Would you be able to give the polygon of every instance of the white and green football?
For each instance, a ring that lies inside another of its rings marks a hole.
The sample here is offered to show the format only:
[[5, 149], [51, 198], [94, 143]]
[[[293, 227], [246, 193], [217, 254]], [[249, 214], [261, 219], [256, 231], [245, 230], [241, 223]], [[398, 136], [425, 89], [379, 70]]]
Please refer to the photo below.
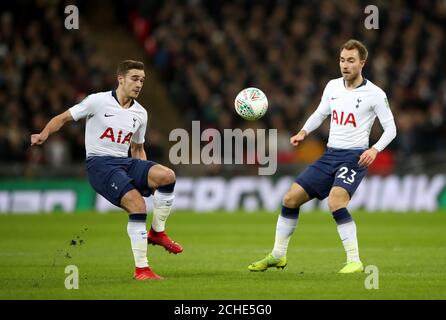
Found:
[[249, 87], [251, 88], [246, 88], [239, 92], [235, 99], [234, 103], [236, 112], [240, 115], [243, 119], [251, 121], [260, 119], [266, 112], [268, 108], [268, 101], [266, 96], [259, 88]]

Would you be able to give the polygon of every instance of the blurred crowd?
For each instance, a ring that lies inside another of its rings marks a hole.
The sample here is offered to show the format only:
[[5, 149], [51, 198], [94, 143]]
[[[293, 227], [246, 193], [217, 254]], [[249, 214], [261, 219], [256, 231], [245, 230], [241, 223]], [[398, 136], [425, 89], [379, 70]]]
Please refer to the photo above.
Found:
[[[237, 116], [233, 109], [234, 98], [242, 88], [254, 86], [265, 92], [269, 101], [269, 110], [263, 119], [252, 125], [258, 128], [277, 128], [279, 161], [283, 163], [309, 162], [322, 153], [328, 136], [329, 122], [325, 122], [320, 130], [310, 136], [300, 148], [291, 148], [288, 137], [297, 132], [318, 104], [324, 87], [329, 80], [340, 76], [338, 62], [339, 46], [351, 37], [363, 41], [369, 49], [369, 57], [363, 74], [387, 93], [397, 124], [398, 136], [378, 161], [383, 171], [392, 169], [396, 159], [403, 161], [407, 156], [445, 151], [446, 139], [445, 111], [446, 107], [446, 30], [446, 1], [374, 1], [379, 10], [379, 29], [366, 29], [364, 25], [366, 1], [359, 0], [339, 1], [294, 1], [278, 0], [226, 1], [132, 0], [128, 2], [115, 1], [113, 5], [119, 15], [128, 17], [134, 32], [146, 51], [149, 59], [168, 89], [169, 96], [187, 124], [194, 120], [201, 120], [201, 128], [242, 128], [249, 124]], [[3, 111], [0, 115], [0, 162], [21, 162], [44, 163], [56, 166], [72, 161], [81, 162], [84, 158], [84, 123], [76, 123], [65, 128], [42, 148], [29, 148], [29, 134], [40, 131], [51, 117], [65, 110], [92, 92], [109, 90], [115, 86], [114, 66], [110, 66], [95, 48], [86, 24], [76, 32], [65, 30], [62, 4], [40, 6], [46, 1], [21, 1], [7, 3], [0, 13], [0, 105]], [[378, 139], [382, 131], [376, 122], [371, 135], [371, 144]]]
[[[200, 119], [203, 126], [219, 129], [241, 127], [246, 123], [239, 119], [233, 109], [234, 98], [242, 88], [254, 86], [265, 92], [269, 100], [269, 110], [258, 126], [278, 129], [279, 160], [283, 163], [297, 161], [309, 162], [323, 152], [328, 135], [329, 121], [300, 148], [292, 149], [288, 138], [298, 131], [319, 103], [323, 88], [330, 79], [340, 77], [338, 61], [339, 47], [348, 39], [355, 38], [364, 42], [369, 50], [369, 57], [363, 74], [387, 93], [397, 124], [398, 137], [381, 156], [376, 165], [382, 165], [382, 170], [391, 170], [396, 158], [403, 160], [409, 155], [444, 151], [446, 146], [445, 112], [446, 108], [446, 63], [444, 58], [446, 53], [446, 1], [374, 1], [379, 10], [379, 29], [366, 29], [364, 24], [367, 1], [352, 0], [346, 1], [267, 1], [201, 1], [197, 0], [183, 1], [153, 1], [135, 1], [129, 6], [136, 9], [130, 16], [134, 31], [144, 46], [155, 67], [161, 75], [177, 108], [188, 121]], [[375, 123], [371, 137], [371, 144], [381, 136], [381, 127]]]
[[45, 144], [43, 148], [30, 148], [30, 133], [39, 133], [50, 119], [75, 104], [91, 92], [106, 90], [114, 85], [114, 78], [105, 59], [98, 54], [88, 37], [88, 29], [84, 28], [74, 31], [70, 31], [64, 28], [64, 8], [56, 5], [42, 6], [33, 1], [19, 1], [15, 3], [8, 3], [8, 7], [0, 13], [0, 104], [2, 108], [0, 115], [0, 158], [2, 163], [22, 163], [45, 164], [60, 166], [75, 161], [83, 161], [85, 157], [84, 136], [84, 125], [82, 121], [69, 126], [57, 134]]

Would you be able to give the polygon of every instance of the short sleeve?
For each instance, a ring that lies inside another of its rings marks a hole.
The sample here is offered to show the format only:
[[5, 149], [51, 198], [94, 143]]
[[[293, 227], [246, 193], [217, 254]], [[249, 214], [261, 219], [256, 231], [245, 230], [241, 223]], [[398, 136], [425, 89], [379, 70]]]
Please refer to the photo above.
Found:
[[77, 121], [80, 119], [85, 118], [90, 115], [94, 114], [94, 105], [93, 103], [94, 99], [93, 95], [89, 95], [85, 98], [79, 103], [70, 108], [69, 109], [70, 112], [73, 118], [73, 120]]

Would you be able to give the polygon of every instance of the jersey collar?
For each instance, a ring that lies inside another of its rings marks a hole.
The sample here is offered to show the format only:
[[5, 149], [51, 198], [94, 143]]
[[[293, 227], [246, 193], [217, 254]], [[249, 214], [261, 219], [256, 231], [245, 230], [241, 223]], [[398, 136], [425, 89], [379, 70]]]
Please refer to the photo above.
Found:
[[[121, 106], [119, 101], [117, 97], [116, 90], [114, 89], [111, 91], [112, 95], [118, 103]], [[130, 103], [129, 108], [131, 108], [134, 103], [134, 99], [132, 99]]]
[[[353, 90], [356, 89], [360, 88], [361, 86], [365, 86], [367, 82], [367, 79], [365, 78], [363, 78], [363, 81], [358, 86], [353, 89]], [[343, 84], [345, 89], [345, 81], [343, 78]]]

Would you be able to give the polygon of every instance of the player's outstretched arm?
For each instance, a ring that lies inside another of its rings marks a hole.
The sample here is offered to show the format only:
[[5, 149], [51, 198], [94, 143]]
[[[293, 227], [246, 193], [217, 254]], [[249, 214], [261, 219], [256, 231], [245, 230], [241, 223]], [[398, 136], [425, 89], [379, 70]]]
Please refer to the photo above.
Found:
[[300, 131], [295, 135], [290, 138], [290, 143], [294, 146], [296, 146], [302, 141], [313, 131], [317, 129], [327, 117], [330, 113], [325, 104], [321, 102], [321, 103], [314, 113], [309, 117]]
[[139, 144], [131, 142], [131, 156], [134, 158], [142, 160], [147, 160], [147, 156], [144, 149], [144, 144]]
[[31, 146], [36, 145], [40, 145], [44, 143], [50, 135], [57, 131], [67, 122], [73, 120], [71, 113], [68, 110], [54, 117], [50, 120], [42, 131], [38, 134], [32, 134], [31, 137]]
[[302, 129], [300, 132], [290, 138], [290, 142], [293, 146], [297, 146], [300, 142], [304, 140], [307, 135], [307, 133], [306, 131]]
[[329, 96], [327, 92], [327, 89], [330, 83], [330, 81], [325, 88], [322, 96], [321, 101], [316, 110], [311, 115], [307, 120], [301, 130], [295, 135], [290, 138], [290, 142], [293, 146], [297, 146], [302, 141], [313, 131], [317, 129], [328, 116], [331, 113], [329, 103]]

